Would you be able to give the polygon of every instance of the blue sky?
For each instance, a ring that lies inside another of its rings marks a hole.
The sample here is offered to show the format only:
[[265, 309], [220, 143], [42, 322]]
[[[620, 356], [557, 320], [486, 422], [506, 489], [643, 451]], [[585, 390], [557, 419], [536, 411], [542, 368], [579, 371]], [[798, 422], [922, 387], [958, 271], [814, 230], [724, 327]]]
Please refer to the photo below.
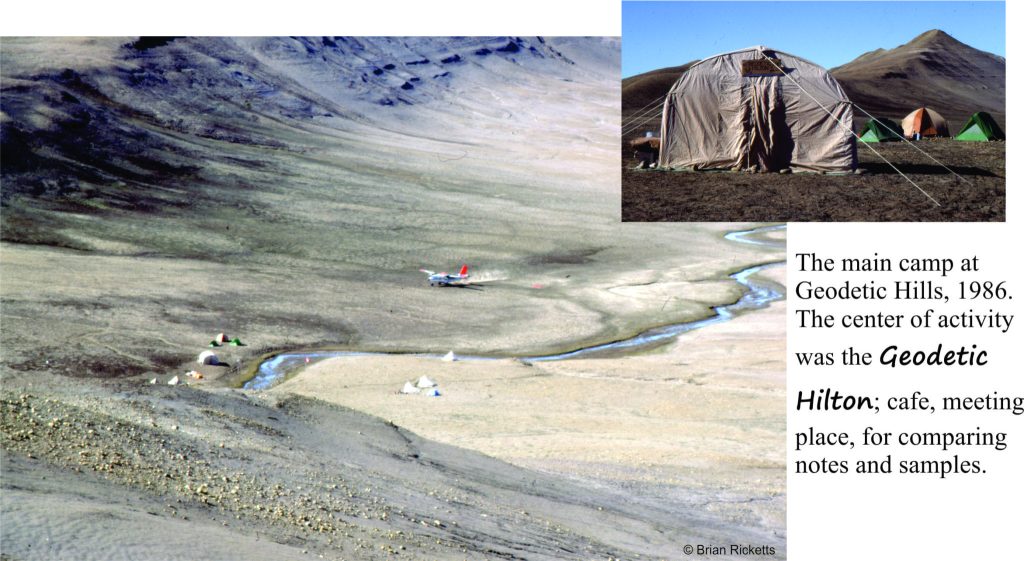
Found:
[[687, 2], [640, 2], [624, 1], [622, 11], [622, 76], [628, 77], [654, 69], [677, 65], [725, 52], [755, 45], [763, 45], [800, 56], [827, 68], [839, 66], [870, 50], [896, 47], [931, 29], [941, 29], [962, 42], [982, 50], [1005, 56], [1005, 2], [897, 2], [887, 1], [865, 2]]

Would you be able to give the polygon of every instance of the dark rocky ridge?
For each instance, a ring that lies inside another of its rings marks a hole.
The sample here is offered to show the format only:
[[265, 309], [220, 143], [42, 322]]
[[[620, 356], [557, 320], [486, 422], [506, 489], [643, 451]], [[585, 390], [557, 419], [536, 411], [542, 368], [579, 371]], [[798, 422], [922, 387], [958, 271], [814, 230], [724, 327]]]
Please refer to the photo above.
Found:
[[[144, 37], [112, 42], [101, 64], [79, 65], [49, 57], [51, 46], [23, 48], [16, 40], [6, 41], [2, 53], [3, 80], [0, 131], [2, 167], [3, 240], [84, 248], [56, 232], [65, 213], [108, 216], [117, 214], [188, 213], [201, 204], [215, 209], [250, 204], [246, 191], [277, 191], [281, 177], [290, 175], [286, 155], [305, 153], [320, 142], [324, 132], [346, 136], [361, 128], [398, 129], [405, 107], [427, 112], [449, 105], [459, 89], [507, 68], [529, 66], [529, 72], [558, 74], [577, 64], [548, 40], [516, 37], [430, 39], [323, 37], [217, 38]], [[472, 56], [486, 49], [487, 56]]]

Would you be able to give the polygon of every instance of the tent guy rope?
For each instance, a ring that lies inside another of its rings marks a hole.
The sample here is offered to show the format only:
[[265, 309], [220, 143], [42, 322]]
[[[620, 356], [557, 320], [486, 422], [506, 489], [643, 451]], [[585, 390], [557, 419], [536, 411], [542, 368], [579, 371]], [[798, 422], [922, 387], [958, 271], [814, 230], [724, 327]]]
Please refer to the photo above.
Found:
[[643, 113], [648, 112], [650, 108], [663, 104], [664, 96], [660, 96], [638, 110], [622, 121], [624, 127], [635, 123], [635, 118]]
[[624, 136], [640, 128], [643, 128], [648, 122], [662, 111], [662, 106], [656, 106], [647, 112], [643, 118], [638, 120], [634, 124], [623, 131], [622, 135]]

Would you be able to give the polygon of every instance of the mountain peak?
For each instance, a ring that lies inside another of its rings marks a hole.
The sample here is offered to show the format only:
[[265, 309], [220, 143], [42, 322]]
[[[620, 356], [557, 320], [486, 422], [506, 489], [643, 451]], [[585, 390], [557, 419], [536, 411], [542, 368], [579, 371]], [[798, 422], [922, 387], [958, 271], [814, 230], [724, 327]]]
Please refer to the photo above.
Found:
[[980, 109], [1001, 117], [1005, 112], [1005, 59], [964, 44], [940, 29], [932, 29], [917, 36], [907, 43], [892, 49], [871, 51], [844, 65], [833, 70], [833, 75], [841, 84], [851, 99], [882, 116], [899, 117], [915, 107], [926, 106], [937, 109], [947, 120], [965, 118]]
[[909, 42], [908, 45], [919, 46], [944, 45], [958, 45], [962, 43], [943, 31], [938, 29], [934, 29], [925, 32], [919, 35]]

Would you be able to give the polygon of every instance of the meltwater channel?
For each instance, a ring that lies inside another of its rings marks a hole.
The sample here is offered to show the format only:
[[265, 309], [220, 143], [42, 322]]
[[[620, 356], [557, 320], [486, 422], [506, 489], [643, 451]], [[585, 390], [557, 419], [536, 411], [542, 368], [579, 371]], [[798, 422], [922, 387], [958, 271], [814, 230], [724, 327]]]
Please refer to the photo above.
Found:
[[[687, 332], [730, 320], [740, 313], [765, 307], [783, 296], [774, 283], [760, 281], [753, 276], [765, 269], [782, 265], [783, 261], [756, 265], [729, 275], [747, 290], [736, 303], [713, 307], [714, 315], [703, 319], [653, 328], [627, 339], [586, 347], [563, 353], [547, 355], [512, 357], [527, 363], [559, 360], [614, 353], [623, 353], [645, 348], [650, 348]], [[245, 389], [266, 389], [285, 378], [289, 372], [314, 360], [337, 357], [405, 354], [409, 356], [432, 358], [441, 358], [443, 354], [427, 353], [396, 353], [345, 351], [303, 351], [281, 353], [261, 363], [255, 376], [243, 385]], [[747, 230], [730, 232], [723, 236], [732, 242], [778, 248], [783, 248], [785, 243], [760, 237], [766, 233], [785, 229], [786, 225], [774, 225]], [[459, 360], [499, 360], [495, 357], [484, 357], [469, 355], [459, 355]]]

